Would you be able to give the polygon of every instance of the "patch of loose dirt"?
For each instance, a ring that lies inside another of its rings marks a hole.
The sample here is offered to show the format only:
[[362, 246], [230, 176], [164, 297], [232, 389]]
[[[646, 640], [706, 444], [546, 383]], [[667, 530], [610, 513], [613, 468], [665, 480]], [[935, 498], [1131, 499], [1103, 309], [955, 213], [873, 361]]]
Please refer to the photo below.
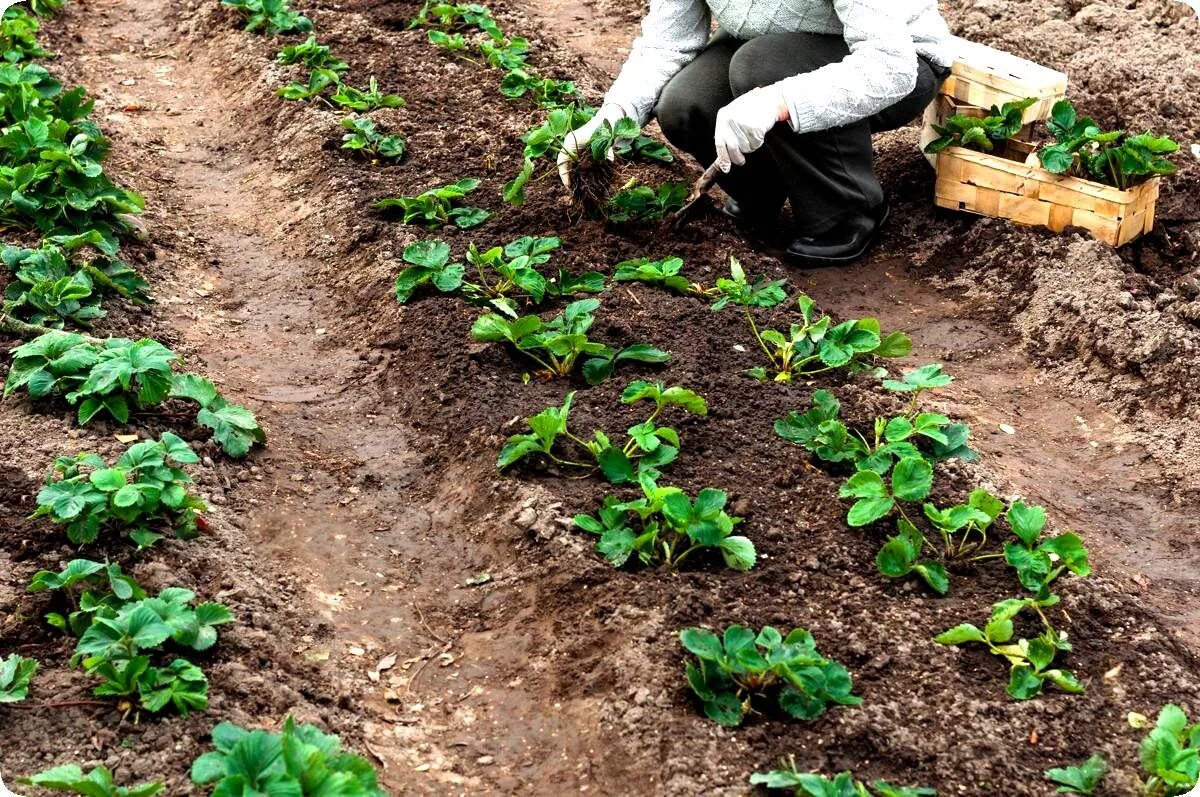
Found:
[[[519, 136], [537, 114], [498, 95], [496, 75], [438, 52], [405, 26], [418, 4], [372, 0], [299, 4], [362, 82], [371, 73], [410, 102], [377, 118], [409, 139], [410, 154], [400, 166], [370, 167], [336, 149], [339, 116], [318, 106], [279, 102], [273, 89], [299, 74], [270, 64], [275, 43], [237, 31], [234, 16], [211, 3], [82, 3], [51, 27], [65, 56], [54, 68], [102, 92], [101, 119], [115, 142], [117, 174], [150, 195], [152, 240], [142, 263], [164, 298], [153, 314], [128, 321], [165, 339], [261, 415], [273, 439], [245, 468], [214, 457], [197, 475], [215, 504], [212, 538], [136, 559], [111, 549], [151, 586], [179, 583], [230, 603], [240, 617], [206, 661], [215, 701], [208, 714], [129, 727], [95, 710], [0, 714], [0, 766], [19, 773], [70, 760], [109, 761], [126, 777], [169, 776], [168, 794], [193, 794], [183, 775], [213, 721], [274, 725], [289, 711], [326, 725], [378, 760], [394, 793], [743, 794], [747, 773], [793, 753], [802, 766], [939, 786], [944, 794], [1046, 795], [1041, 770], [1102, 751], [1116, 764], [1109, 793], [1130, 793], [1138, 735], [1124, 723], [1127, 711], [1152, 712], [1169, 700], [1200, 711], [1200, 666], [1185, 642], [1198, 634], [1196, 505], [1187, 501], [1185, 408], [1170, 404], [1187, 375], [1098, 300], [1117, 284], [1163, 285], [1179, 268], [1152, 240], [1125, 259], [1088, 243], [930, 211], [930, 177], [909, 130], [880, 139], [880, 171], [899, 212], [879, 253], [845, 272], [791, 272], [767, 252], [753, 252], [719, 216], [701, 219], [670, 240], [656, 226], [622, 231], [572, 220], [551, 180], [537, 184], [521, 211], [500, 207], [498, 193], [519, 164]], [[525, 364], [466, 335], [476, 311], [454, 299], [433, 296], [399, 307], [389, 293], [405, 245], [426, 235], [378, 218], [369, 203], [469, 176], [485, 180], [474, 200], [496, 213], [480, 230], [439, 233], [459, 254], [470, 240], [493, 246], [525, 234], [561, 234], [566, 243], [554, 262], [577, 274], [641, 255], [682, 255], [692, 278], [712, 282], [735, 252], [752, 272], [787, 278], [840, 317], [874, 316], [916, 338], [915, 363], [942, 359], [960, 379], [934, 403], [973, 425], [983, 462], [948, 467], [937, 496], [946, 501], [979, 484], [1048, 505], [1055, 528], [1074, 527], [1092, 547], [1098, 575], [1064, 584], [1064, 626], [1077, 648], [1068, 661], [1090, 687], [1087, 695], [1016, 703], [1004, 697], [1004, 668], [984, 654], [934, 646], [928, 638], [1015, 593], [1015, 580], [995, 563], [957, 570], [951, 597], [939, 600], [874, 573], [879, 533], [847, 530], [836, 494], [839, 481], [775, 439], [770, 424], [822, 386], [836, 390], [856, 421], [896, 408], [867, 383], [833, 378], [790, 388], [752, 383], [738, 374], [756, 362], [737, 314], [640, 286], [607, 293], [595, 335], [616, 344], [651, 341], [675, 355], [665, 368], [632, 367], [601, 387], [520, 379]], [[532, 465], [502, 478], [493, 469], [495, 451], [524, 418], [579, 388], [572, 428], [622, 430], [639, 418], [616, 400], [626, 378], [650, 375], [697, 389], [710, 400], [709, 417], [679, 419], [684, 453], [668, 474], [682, 488], [727, 488], [763, 558], [755, 571], [737, 575], [701, 559], [681, 573], [611, 571], [567, 519], [601, 500], [605, 486]], [[850, 667], [865, 704], [802, 725], [768, 714], [730, 732], [703, 719], [685, 692], [676, 633], [687, 624], [810, 627], [825, 653]], [[45, 607], [21, 591], [32, 572], [72, 556], [42, 524], [24, 521], [43, 468], [65, 443], [113, 453], [112, 427], [73, 430], [63, 407], [32, 414], [22, 401], [0, 405], [4, 461], [16, 466], [0, 479], [1, 651], [25, 644], [45, 662], [35, 700], [87, 693], [81, 676], [64, 668], [69, 649], [35, 621]], [[584, 11], [495, 3], [508, 30], [532, 34], [537, 68], [574, 77], [595, 97], [611, 62], [586, 63], [559, 32]], [[1133, 394], [1179, 428], [1176, 451], [1151, 449], [1144, 413], [1111, 413]], [[1131, 290], [1139, 330], [1172, 332], [1169, 315]], [[601, 6], [605, 42], [631, 32], [637, 9]], [[688, 180], [692, 165], [681, 163], [647, 177]], [[950, 16], [965, 32], [979, 1]], [[1185, 169], [1177, 197], [1196, 189]], [[1075, 331], [1053, 326], [1063, 315], [1077, 320]], [[369, 676], [392, 653], [396, 665]]]

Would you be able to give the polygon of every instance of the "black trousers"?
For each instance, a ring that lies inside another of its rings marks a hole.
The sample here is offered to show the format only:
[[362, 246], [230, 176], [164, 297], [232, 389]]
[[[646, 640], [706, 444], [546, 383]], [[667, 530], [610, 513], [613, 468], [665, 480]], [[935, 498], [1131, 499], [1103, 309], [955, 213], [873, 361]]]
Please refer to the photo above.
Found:
[[[918, 117], [935, 96], [947, 72], [920, 57], [918, 82], [913, 92], [895, 105], [862, 122], [833, 130], [796, 134], [784, 121], [766, 136], [765, 146], [718, 180], [721, 187], [751, 214], [777, 216], [785, 201], [790, 201], [798, 235], [819, 235], [847, 218], [871, 210], [884, 201], [884, 193], [874, 173], [872, 133], [899, 128]], [[771, 34], [744, 41], [719, 32], [703, 52], [668, 83], [654, 112], [664, 133], [671, 143], [695, 157], [705, 168], [716, 159], [714, 137], [717, 112], [735, 98], [751, 90], [843, 60], [850, 52], [841, 36], [801, 33]]]

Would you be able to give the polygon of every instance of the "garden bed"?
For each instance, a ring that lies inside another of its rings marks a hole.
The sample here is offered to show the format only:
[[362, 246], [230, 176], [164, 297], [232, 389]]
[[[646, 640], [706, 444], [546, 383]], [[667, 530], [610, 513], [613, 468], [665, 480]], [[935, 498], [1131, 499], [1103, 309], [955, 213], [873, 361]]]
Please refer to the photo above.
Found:
[[[980, 274], [1004, 293], [971, 306], [986, 321], [1026, 308], [1033, 267], [1067, 247], [1073, 260], [1121, 264], [1102, 248], [959, 220], [936, 220], [928, 209], [931, 182], [913, 149], [914, 130], [884, 142], [881, 169], [902, 218], [872, 263], [846, 276], [801, 274], [746, 246], [720, 218], [707, 217], [670, 241], [654, 226], [622, 230], [573, 220], [548, 181], [532, 189], [526, 207], [514, 212], [495, 199], [520, 162], [519, 136], [535, 115], [498, 95], [493, 74], [441, 54], [407, 26], [417, 4], [356, 2], [310, 8], [324, 38], [361, 74], [376, 73], [410, 105], [386, 117], [409, 138], [410, 154], [400, 166], [368, 169], [337, 149], [334, 115], [271, 97], [285, 73], [269, 66], [273, 44], [246, 35], [214, 4], [160, 10], [175, 28], [143, 50], [138, 79], [153, 81], [155, 52], [171, 51], [215, 112], [205, 118], [204, 147], [169, 157], [190, 135], [168, 127], [165, 149], [153, 125], [117, 124], [116, 141], [148, 143], [156, 158], [140, 162], [129, 145], [121, 159], [122, 175], [171, 210], [155, 217], [152, 275], [198, 299], [181, 320], [156, 309], [154, 327], [257, 401], [275, 446], [255, 460], [259, 472], [221, 461], [200, 471], [205, 492], [229, 495], [213, 514], [216, 533], [197, 549], [176, 544], [143, 576], [157, 587], [180, 579], [230, 603], [239, 619], [212, 654], [213, 710], [190, 718], [120, 726], [110, 714], [3, 713], [0, 742], [6, 776], [69, 760], [107, 761], [130, 779], [169, 778], [168, 794], [199, 794], [183, 775], [216, 720], [273, 725], [289, 710], [323, 723], [375, 758], [392, 793], [592, 791], [688, 794], [744, 793], [747, 775], [793, 753], [803, 767], [938, 786], [946, 794], [1047, 794], [1041, 771], [1104, 751], [1117, 768], [1112, 785], [1131, 782], [1138, 738], [1124, 717], [1173, 701], [1200, 710], [1199, 664], [1162, 615], [1159, 586], [1115, 565], [1127, 522], [1117, 490], [1094, 484], [1095, 498], [1117, 514], [1094, 517], [1052, 494], [1064, 462], [1082, 471], [1087, 459], [1032, 459], [1002, 473], [988, 464], [948, 466], [938, 497], [959, 497], [979, 483], [1048, 503], [1054, 528], [1074, 527], [1098, 549], [1098, 575], [1063, 586], [1075, 668], [1090, 691], [1017, 703], [1004, 696], [1005, 668], [984, 652], [934, 646], [931, 635], [960, 622], [976, 621], [1017, 585], [998, 562], [955, 571], [951, 597], [936, 599], [913, 583], [885, 581], [873, 569], [880, 534], [846, 528], [837, 477], [773, 435], [771, 424], [823, 387], [839, 394], [848, 417], [861, 423], [900, 405], [866, 380], [827, 377], [790, 386], [756, 383], [740, 372], [761, 363], [743, 320], [733, 311], [714, 314], [703, 300], [633, 284], [606, 293], [595, 333], [616, 346], [649, 341], [674, 355], [664, 367], [633, 365], [603, 386], [521, 379], [528, 368], [499, 346], [476, 343], [466, 333], [478, 312], [452, 297], [427, 296], [400, 308], [389, 293], [405, 245], [425, 235], [376, 216], [370, 202], [475, 176], [494, 219], [475, 231], [438, 233], [459, 252], [472, 240], [491, 247], [525, 235], [561, 235], [565, 245], [553, 262], [577, 274], [639, 256], [681, 255], [689, 277], [710, 284], [728, 271], [727, 254], [738, 253], [750, 273], [790, 279], [842, 318], [877, 302], [887, 328], [912, 329], [927, 360], [954, 349], [962, 327], [940, 333], [876, 280], [908, 257], [925, 264], [904, 274], [968, 280]], [[536, 466], [498, 475], [495, 454], [525, 418], [578, 387], [573, 429], [623, 429], [640, 418], [617, 397], [633, 376], [662, 378], [705, 395], [711, 414], [679, 422], [683, 453], [668, 475], [684, 489], [726, 488], [762, 558], [755, 570], [736, 574], [702, 558], [681, 571], [613, 571], [564, 520], [594, 507], [611, 487]], [[703, 719], [686, 688], [676, 634], [684, 625], [733, 623], [812, 629], [823, 653], [849, 666], [865, 704], [804, 725], [770, 714], [729, 732]], [[26, 644], [45, 661], [40, 700], [82, 686], [61, 664], [69, 649], [35, 620], [43, 605], [20, 591], [32, 572], [70, 554], [25, 516], [41, 469], [64, 445], [63, 407], [39, 415], [11, 400], [0, 407], [6, 459], [19, 464], [3, 498], [4, 550], [14, 564], [0, 594], [7, 617], [0, 649]], [[1147, 325], [1167, 284], [1186, 275], [1165, 255], [1122, 276], [1142, 281]], [[946, 366], [961, 382], [938, 402], [957, 401], [975, 359], [1012, 342], [998, 325]], [[538, 67], [601, 87], [576, 55], [535, 39]], [[1068, 337], [1045, 356], [1101, 374], [1121, 366], [1102, 341], [1080, 366]], [[1175, 395], [1185, 385], [1154, 359], [1137, 376], [1153, 383], [1138, 399]], [[965, 407], [986, 455], [1008, 445], [988, 411]], [[114, 72], [68, 55], [59, 67], [98, 87]], [[529, 8], [497, 5], [501, 21], [515, 33], [539, 30]], [[100, 426], [68, 441], [108, 451], [114, 429]], [[1195, 188], [1182, 188], [1168, 210], [1175, 232]], [[387, 653], [431, 662], [370, 673]], [[1184, 528], [1177, 554], [1187, 570], [1197, 542]], [[90, 22], [77, 10], [64, 19], [59, 41]], [[1026, 409], [1061, 409], [1056, 394], [1028, 399]], [[85, 32], [84, 52], [105, 53], [111, 44]], [[1149, 260], [1173, 244], [1157, 238], [1138, 250]], [[681, 163], [645, 177], [689, 179]], [[783, 326], [791, 316], [779, 309], [765, 319]], [[279, 271], [301, 274], [281, 286]]]

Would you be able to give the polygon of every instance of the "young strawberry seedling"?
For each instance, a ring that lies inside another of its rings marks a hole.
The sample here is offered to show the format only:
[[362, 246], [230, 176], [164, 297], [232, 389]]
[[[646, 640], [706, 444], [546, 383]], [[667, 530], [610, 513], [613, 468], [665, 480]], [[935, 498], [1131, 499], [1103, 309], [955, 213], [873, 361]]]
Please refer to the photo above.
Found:
[[104, 766], [98, 766], [85, 774], [79, 766], [72, 764], [57, 767], [21, 780], [20, 783], [42, 789], [80, 795], [84, 797], [154, 797], [164, 791], [166, 786], [161, 782], [151, 782], [132, 787], [117, 786], [110, 770]]
[[13, 65], [35, 59], [48, 57], [49, 53], [40, 47], [37, 41], [37, 34], [41, 25], [37, 19], [19, 6], [13, 6], [0, 13], [0, 60]]
[[397, 300], [402, 304], [407, 302], [418, 288], [426, 284], [433, 284], [441, 293], [451, 293], [457, 291], [462, 285], [465, 269], [461, 263], [450, 263], [451, 247], [443, 241], [421, 241], [407, 246], [403, 253], [403, 260], [411, 265], [403, 270], [394, 283], [394, 293]]
[[[568, 430], [569, 415], [575, 392], [569, 393], [562, 407], [551, 407], [527, 420], [532, 433], [515, 435], [508, 439], [497, 460], [498, 469], [503, 470], [530, 456], [543, 456], [555, 465], [592, 470], [598, 469], [611, 484], [627, 484], [646, 478], [656, 481], [661, 477], [660, 468], [676, 461], [679, 452], [680, 436], [675, 428], [656, 425], [664, 410], [674, 407], [699, 416], [707, 415], [707, 405], [703, 398], [691, 391], [680, 387], [666, 387], [661, 383], [633, 381], [622, 392], [621, 402], [626, 405], [653, 400], [655, 408], [646, 420], [629, 428], [627, 442], [622, 446], [614, 445], [610, 436], [599, 430], [594, 431], [592, 440], [581, 439]], [[589, 462], [566, 458], [555, 453], [555, 445], [572, 442], [587, 455]]]
[[852, 694], [853, 684], [849, 673], [843, 666], [820, 655], [812, 635], [805, 629], [797, 628], [785, 636], [769, 625], [756, 634], [750, 629], [734, 624], [726, 629], [722, 638], [704, 628], [687, 628], [679, 634], [682, 646], [697, 659], [686, 663], [687, 680], [692, 690], [701, 701], [705, 715], [722, 726], [737, 727], [752, 710], [755, 699], [773, 694], [780, 709], [796, 719], [811, 721], [823, 714], [829, 704], [856, 706], [862, 699]]
[[[208, 602], [194, 605], [196, 594], [184, 588], [172, 587], [163, 589], [156, 597], [144, 597], [104, 607], [93, 614], [92, 621], [80, 636], [72, 661], [77, 662], [92, 656], [111, 658], [123, 653], [136, 654], [138, 650], [154, 648], [169, 639], [176, 645], [198, 652], [209, 650], [218, 642], [218, 627], [234, 622], [234, 617], [227, 607], [220, 603]], [[117, 632], [131, 625], [133, 616], [146, 608], [170, 629], [170, 634], [158, 642], [150, 644]]]
[[431, 44], [446, 50], [452, 53], [468, 52], [468, 43], [463, 33], [449, 33], [439, 30], [430, 30], [427, 34], [427, 38]]
[[260, 31], [268, 35], [277, 35], [297, 33], [310, 33], [313, 29], [312, 21], [298, 12], [291, 10], [287, 0], [221, 0], [221, 5], [239, 10], [246, 16], [246, 23], [244, 30], [251, 32]]
[[149, 304], [148, 285], [134, 271], [120, 261], [104, 255], [88, 262], [78, 251], [93, 242], [74, 237], [67, 239], [69, 250], [47, 241], [38, 250], [8, 246], [0, 247], [0, 260], [16, 277], [8, 286], [4, 312], [18, 315], [31, 323], [60, 329], [67, 320], [84, 327], [105, 314], [100, 305], [100, 293], [104, 291], [119, 295], [138, 305]]
[[1038, 101], [1036, 97], [1007, 103], [1000, 107], [993, 106], [986, 117], [977, 118], [961, 114], [950, 116], [943, 125], [932, 126], [939, 137], [925, 146], [924, 153], [933, 154], [952, 146], [963, 147], [991, 153], [998, 143], [1005, 142], [1018, 134], [1024, 125], [1024, 111]]
[[488, 65], [494, 68], [510, 72], [523, 69], [526, 65], [529, 48], [529, 42], [524, 37], [503, 37], [498, 39], [494, 38], [486, 39], [479, 42], [479, 49]]
[[411, 197], [388, 198], [375, 203], [376, 208], [382, 210], [399, 210], [402, 214], [402, 222], [436, 229], [452, 224], [461, 229], [469, 229], [480, 225], [490, 218], [490, 212], [479, 208], [459, 206], [460, 201], [478, 188], [481, 181], [477, 179], [466, 179]]
[[547, 108], [559, 108], [579, 100], [578, 89], [573, 81], [551, 79], [532, 74], [521, 68], [514, 68], [506, 74], [500, 85], [501, 93], [510, 99], [517, 99], [527, 96], [540, 106]]
[[611, 197], [604, 213], [607, 221], [617, 224], [639, 223], [664, 219], [673, 212], [683, 206], [691, 187], [685, 183], [671, 182], [655, 187], [631, 182]]
[[463, 30], [475, 28], [485, 33], [494, 40], [503, 40], [504, 34], [489, 10], [484, 6], [477, 4], [455, 4], [426, 0], [418, 14], [409, 24], [409, 28], [430, 27], [446, 31]]
[[625, 261], [616, 266], [613, 275], [613, 280], [619, 282], [639, 282], [649, 285], [660, 286], [675, 293], [707, 295], [700, 285], [690, 282], [680, 274], [684, 263], [681, 258], [673, 257], [655, 260], [643, 257], [637, 259]]
[[595, 321], [594, 312], [601, 306], [598, 299], [585, 299], [568, 304], [562, 313], [547, 322], [536, 316], [525, 316], [510, 320], [493, 313], [483, 314], [472, 326], [471, 334], [475, 339], [486, 342], [508, 342], [518, 351], [542, 367], [544, 376], [564, 377], [573, 373], [577, 365], [590, 385], [598, 384], [611, 376], [617, 363], [627, 361], [661, 363], [670, 360], [670, 354], [647, 344], [634, 344], [619, 350], [589, 339], [587, 333]]
[[[982, 630], [971, 624], [961, 624], [934, 637], [935, 642], [945, 645], [984, 644], [995, 655], [1006, 659], [1010, 665], [1010, 678], [1007, 691], [1015, 700], [1028, 700], [1039, 694], [1047, 682], [1070, 694], [1079, 694], [1085, 691], [1084, 687], [1069, 670], [1051, 667], [1058, 653], [1072, 649], [1065, 634], [1059, 633], [1046, 617], [1043, 609], [1058, 604], [1060, 600], [1056, 594], [1030, 599], [1006, 599], [995, 604], [988, 622]], [[1025, 610], [1032, 610], [1041, 621], [1043, 631], [1033, 639], [1015, 638], [1014, 620]]]
[[318, 98], [328, 89], [333, 86], [341, 86], [341, 77], [334, 69], [324, 68], [311, 69], [307, 83], [293, 81], [277, 90], [277, 95], [288, 101], [308, 101]]
[[467, 263], [474, 267], [478, 282], [464, 281], [463, 294], [472, 302], [489, 306], [516, 321], [520, 305], [540, 305], [546, 297], [564, 297], [587, 293], [601, 293], [604, 288], [604, 275], [599, 272], [587, 272], [579, 276], [574, 276], [561, 269], [556, 279], [548, 279], [536, 268], [550, 260], [551, 253], [562, 245], [558, 237], [536, 238], [525, 236], [506, 245], [481, 252], [472, 244], [468, 246]]
[[45, 617], [47, 623], [56, 628], [77, 637], [83, 635], [96, 615], [115, 616], [116, 611], [130, 601], [141, 600], [149, 596], [133, 578], [124, 574], [117, 563], [102, 563], [84, 559], [69, 561], [61, 572], [39, 571], [33, 578], [26, 590], [32, 593], [61, 590], [70, 608], [69, 613], [50, 612]]
[[1091, 574], [1087, 551], [1077, 534], [1067, 532], [1045, 540], [1040, 539], [1047, 522], [1043, 507], [1030, 507], [1019, 501], [1009, 508], [1006, 518], [1013, 533], [1020, 541], [1006, 543], [1003, 555], [1008, 564], [1014, 568], [1023, 587], [1039, 596], [1048, 594], [1050, 587], [1059, 576], [1068, 571], [1083, 578]]
[[793, 756], [781, 762], [783, 768], [765, 773], [753, 773], [750, 778], [751, 785], [759, 785], [772, 790], [791, 790], [796, 797], [936, 797], [935, 789], [920, 787], [898, 787], [879, 779], [869, 785], [855, 779], [851, 772], [843, 772], [830, 779], [817, 773], [800, 771]]
[[343, 110], [364, 113], [384, 108], [394, 109], [406, 106], [405, 99], [397, 95], [383, 93], [379, 88], [377, 78], [373, 76], [369, 78], [368, 88], [364, 90], [355, 88], [343, 82], [338, 84], [338, 89], [329, 99], [330, 103]]
[[[693, 502], [680, 488], [658, 486], [652, 478], [644, 477], [639, 480], [644, 497], [630, 501], [622, 501], [615, 496], [607, 496], [596, 516], [577, 514], [573, 521], [578, 528], [599, 536], [597, 549], [613, 567], [623, 567], [634, 555], [644, 566], [663, 564], [674, 569], [695, 552], [710, 549], [721, 554], [726, 566], [735, 570], [750, 570], [756, 562], [756, 553], [749, 538], [733, 534], [733, 530], [743, 520], [726, 514], [727, 495], [724, 491], [708, 488], [701, 490]], [[641, 441], [653, 448], [663, 443], [653, 429], [646, 428]]]
[[319, 43], [314, 35], [310, 35], [304, 43], [284, 46], [279, 52], [276, 57], [277, 62], [283, 65], [292, 65], [301, 64], [312, 70], [323, 69], [339, 74], [349, 70], [349, 65], [345, 62], [331, 54], [330, 47]]
[[1079, 117], [1073, 105], [1067, 99], [1055, 103], [1047, 126], [1057, 142], [1038, 151], [1038, 155], [1043, 167], [1054, 174], [1065, 174], [1099, 182], [1125, 190], [1154, 176], [1175, 174], [1176, 166], [1164, 157], [1179, 150], [1178, 144], [1170, 138], [1153, 136], [1150, 132], [1140, 135], [1130, 135], [1124, 131], [1103, 132], [1091, 117]]
[[1155, 726], [1141, 742], [1139, 756], [1143, 770], [1149, 776], [1142, 785], [1144, 797], [1174, 797], [1192, 793], [1200, 778], [1200, 723], [1190, 724], [1186, 714], [1180, 707], [1169, 703], [1160, 710]]
[[14, 653], [5, 658], [0, 658], [0, 705], [20, 702], [27, 698], [30, 684], [39, 667], [36, 660], [23, 657]]
[[91, 544], [104, 532], [125, 534], [141, 548], [149, 547], [162, 538], [160, 530], [166, 528], [182, 539], [193, 539], [198, 535], [197, 518], [207, 508], [202, 501], [187, 491], [192, 480], [178, 465], [197, 463], [198, 458], [184, 440], [168, 432], [158, 441], [144, 441], [131, 446], [111, 467], [98, 455], [89, 453], [57, 458], [52, 475], [37, 497], [38, 508], [32, 517], [48, 517], [56, 524], [65, 526], [68, 538], [75, 545]]
[[750, 325], [757, 338], [757, 328], [749, 308], [772, 308], [787, 300], [786, 280], [769, 281], [763, 276], [758, 276], [752, 283], [746, 276], [745, 271], [736, 257], [730, 256], [730, 278], [718, 278], [714, 288], [706, 293], [717, 298], [711, 308], [715, 312], [719, 312], [731, 304], [743, 307]]
[[253, 413], [239, 405], [231, 404], [223, 398], [210, 380], [194, 374], [177, 374], [172, 377], [170, 398], [194, 401], [199, 405], [196, 422], [212, 431], [212, 440], [218, 444], [227, 455], [238, 459], [246, 456], [255, 444], [266, 445], [266, 435]]
[[406, 141], [401, 137], [380, 132], [372, 119], [365, 117], [349, 117], [342, 120], [342, 126], [348, 131], [343, 137], [342, 149], [354, 151], [375, 159], [400, 160], [406, 151]]
[[[204, 754], [195, 760], [191, 769], [191, 779], [197, 786], [212, 787], [212, 795], [276, 794], [282, 797], [303, 797], [325, 793], [357, 797], [389, 797], [379, 786], [374, 768], [365, 758], [342, 751], [338, 737], [323, 733], [313, 725], [299, 725], [289, 716], [278, 734], [257, 730], [252, 731], [224, 722], [213, 728], [212, 740], [215, 751]], [[310, 784], [325, 784], [315, 788]]]
[[1101, 755], [1095, 754], [1082, 764], [1047, 770], [1044, 774], [1047, 779], [1057, 786], [1056, 793], [1082, 795], [1089, 797], [1095, 794], [1109, 769], [1108, 761]]

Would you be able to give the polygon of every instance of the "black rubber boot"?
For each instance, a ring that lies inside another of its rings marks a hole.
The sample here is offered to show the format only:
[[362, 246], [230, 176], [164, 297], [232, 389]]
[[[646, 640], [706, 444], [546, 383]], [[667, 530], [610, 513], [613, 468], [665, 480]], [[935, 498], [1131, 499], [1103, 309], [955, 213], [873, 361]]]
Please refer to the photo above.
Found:
[[722, 213], [735, 221], [741, 229], [749, 235], [757, 239], [764, 240], [772, 238], [778, 232], [781, 207], [771, 211], [748, 208], [730, 196], [722, 209]]
[[876, 241], [883, 226], [889, 218], [890, 210], [889, 203], [885, 202], [866, 215], [854, 216], [840, 223], [830, 230], [817, 236], [796, 238], [789, 246], [786, 253], [789, 259], [797, 264], [812, 267], [844, 266], [854, 262], [866, 254]]

